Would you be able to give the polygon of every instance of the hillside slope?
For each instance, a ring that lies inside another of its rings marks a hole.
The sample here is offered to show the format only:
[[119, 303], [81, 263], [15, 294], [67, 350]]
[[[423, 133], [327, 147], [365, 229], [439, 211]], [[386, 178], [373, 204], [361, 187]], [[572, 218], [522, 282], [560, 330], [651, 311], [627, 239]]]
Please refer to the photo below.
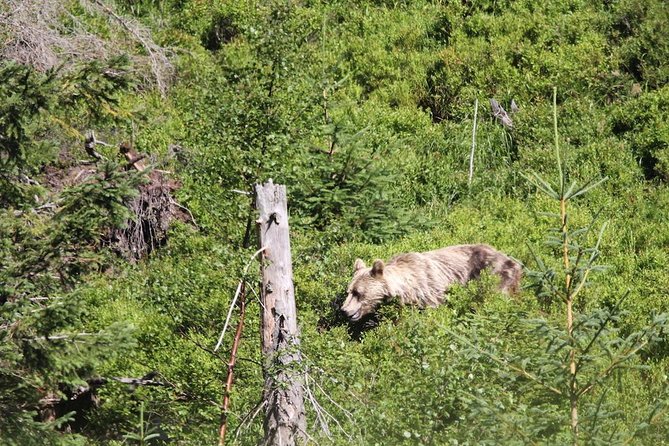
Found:
[[[669, 102], [668, 9], [661, 0], [583, 1], [251, 1], [141, 0], [54, 2], [42, 16], [12, 0], [5, 0], [0, 15], [3, 60], [0, 65], [0, 290], [2, 341], [0, 367], [0, 437], [12, 444], [140, 444], [140, 428], [174, 444], [213, 444], [217, 438], [231, 339], [213, 352], [241, 274], [253, 252], [251, 186], [269, 178], [288, 187], [296, 291], [307, 387], [308, 437], [317, 444], [667, 444], [667, 363], [666, 314], [669, 310]], [[451, 291], [444, 306], [423, 311], [388, 305], [365, 327], [348, 325], [339, 313], [356, 257], [366, 261], [462, 243], [487, 243], [519, 260], [526, 268], [522, 292], [511, 297], [495, 292], [494, 276]], [[130, 167], [118, 147], [126, 142], [169, 182], [169, 200], [185, 214], [147, 256], [125, 257], [109, 231], [127, 226], [132, 216], [126, 205], [156, 178]], [[229, 444], [256, 444], [262, 436], [262, 416], [253, 417], [263, 386], [258, 327], [258, 301], [252, 298], [238, 357], [229, 420]], [[597, 186], [560, 204], [560, 183]], [[567, 333], [565, 299], [575, 289], [573, 333]], [[82, 386], [96, 387], [87, 407], [71, 406]], [[512, 127], [495, 117], [492, 98], [511, 114]], [[83, 144], [91, 129], [99, 142], [94, 156]], [[576, 404], [581, 416], [577, 435], [570, 410]], [[586, 285], [564, 291], [561, 286], [582, 277]], [[145, 378], [131, 385], [113, 378]], [[77, 410], [70, 422], [58, 417]], [[470, 182], [470, 150], [475, 145]], [[34, 42], [54, 43], [47, 50]]]

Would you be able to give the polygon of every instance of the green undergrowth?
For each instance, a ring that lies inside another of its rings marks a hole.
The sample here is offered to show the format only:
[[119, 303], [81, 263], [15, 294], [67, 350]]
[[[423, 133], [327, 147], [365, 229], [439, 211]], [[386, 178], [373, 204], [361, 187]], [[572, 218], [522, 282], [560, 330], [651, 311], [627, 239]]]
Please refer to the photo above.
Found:
[[[669, 308], [669, 162], [667, 9], [662, 1], [319, 1], [116, 1], [117, 12], [150, 28], [157, 42], [170, 50], [176, 71], [166, 96], [145, 86], [128, 59], [120, 58], [44, 73], [4, 61], [0, 66], [0, 204], [0, 295], [2, 327], [27, 327], [25, 332], [7, 330], [9, 364], [0, 359], [0, 376], [9, 377], [20, 367], [31, 393], [7, 377], [0, 396], [0, 410], [22, 415], [0, 423], [0, 438], [10, 432], [16, 445], [50, 431], [53, 444], [138, 444], [139, 420], [152, 432], [177, 445], [216, 443], [236, 312], [219, 351], [214, 351], [241, 275], [248, 263], [248, 310], [232, 387], [228, 443], [256, 445], [262, 434], [262, 415], [253, 418], [263, 385], [259, 339], [258, 282], [251, 192], [254, 184], [269, 179], [287, 186], [295, 286], [307, 389], [308, 434], [314, 444], [572, 444], [567, 403], [531, 387], [531, 380], [502, 369], [491, 352], [545, 372], [566, 363], [563, 350], [546, 360], [545, 330], [564, 329], [562, 302], [537, 293], [530, 273], [543, 267], [559, 272], [563, 250], [546, 242], [560, 224], [556, 202], [539, 191], [530, 178], [557, 178], [553, 113], [558, 116], [558, 137], [568, 184], [608, 178], [596, 188], [570, 202], [569, 228], [597, 227], [583, 236], [583, 246], [596, 246], [601, 225], [607, 224], [597, 249], [602, 270], [592, 274], [573, 306], [580, 316], [616, 312], [607, 340], [636, 334]], [[452, 289], [442, 307], [422, 310], [389, 304], [366, 330], [346, 324], [339, 311], [356, 258], [389, 260], [395, 254], [467, 243], [487, 243], [524, 264], [523, 289], [513, 297], [496, 292], [495, 276]], [[90, 190], [51, 183], [53, 169], [68, 169], [84, 159], [83, 136], [90, 129], [113, 146], [95, 146], [101, 154], [118, 162], [115, 144], [128, 140], [178, 183], [174, 198], [192, 214], [193, 222], [173, 225], [167, 243], [136, 263], [126, 263], [99, 243], [94, 235], [123, 220], [118, 206], [129, 193], [130, 175], [102, 177]], [[583, 400], [584, 412], [604, 415], [583, 419], [582, 444], [667, 444], [667, 340], [663, 333]], [[28, 355], [23, 338], [44, 336], [31, 314], [43, 297], [66, 297], [75, 318], [58, 311], [58, 331], [118, 334], [113, 354], [103, 349], [66, 373], [59, 369], [50, 388], [62, 395], [91, 377], [149, 377], [162, 385], [137, 387], [112, 380], [97, 390], [101, 402], [70, 432], [41, 421], [36, 411], [44, 390], [31, 376], [45, 377], [53, 364]], [[519, 106], [510, 129], [491, 116], [491, 97], [510, 112], [512, 99]], [[476, 100], [478, 104], [472, 180], [469, 165]], [[39, 206], [52, 202], [61, 224]], [[603, 346], [592, 355], [603, 364], [608, 351]], [[28, 298], [25, 308], [5, 305]]]

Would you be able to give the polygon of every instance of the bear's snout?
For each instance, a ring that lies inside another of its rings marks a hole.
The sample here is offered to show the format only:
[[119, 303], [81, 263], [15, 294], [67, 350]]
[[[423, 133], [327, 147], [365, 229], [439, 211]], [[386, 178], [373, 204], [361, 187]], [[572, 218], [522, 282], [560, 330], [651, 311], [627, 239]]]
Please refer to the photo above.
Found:
[[362, 311], [362, 304], [356, 299], [349, 295], [349, 296], [344, 303], [340, 309], [350, 320], [355, 321], [359, 320], [363, 316]]

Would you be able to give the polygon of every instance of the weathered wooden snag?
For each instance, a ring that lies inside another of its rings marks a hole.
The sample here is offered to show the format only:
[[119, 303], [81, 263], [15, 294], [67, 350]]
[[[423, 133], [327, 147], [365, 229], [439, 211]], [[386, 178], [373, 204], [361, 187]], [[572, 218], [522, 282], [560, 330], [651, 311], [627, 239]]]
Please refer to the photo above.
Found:
[[270, 180], [263, 185], [256, 184], [256, 206], [259, 213], [258, 226], [259, 248], [264, 248], [261, 266], [262, 279], [261, 298], [262, 302], [261, 313], [262, 350], [264, 358], [265, 389], [264, 387], [265, 415], [264, 425], [265, 433], [264, 444], [288, 446], [305, 443], [306, 423], [303, 396], [304, 377], [301, 368], [301, 359], [292, 274], [292, 263], [290, 247], [286, 191], [284, 185], [276, 185]]

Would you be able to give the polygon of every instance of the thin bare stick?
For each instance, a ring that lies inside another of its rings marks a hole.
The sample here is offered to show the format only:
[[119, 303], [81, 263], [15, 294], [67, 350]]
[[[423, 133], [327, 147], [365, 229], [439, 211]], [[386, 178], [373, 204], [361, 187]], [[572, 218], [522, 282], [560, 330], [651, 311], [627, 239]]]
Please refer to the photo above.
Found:
[[247, 413], [242, 419], [235, 431], [235, 441], [237, 441], [241, 432], [244, 428], [249, 426], [262, 410], [266, 405], [265, 399], [261, 399], [252, 410]]
[[259, 294], [258, 293], [255, 289], [256, 288], [251, 288], [251, 291], [255, 297], [257, 301], [263, 310], [265, 310], [265, 308], [264, 304], [260, 298]]
[[351, 423], [355, 424], [355, 421], [353, 415], [339, 404], [329, 395], [327, 393], [317, 381], [309, 376], [314, 384], [332, 404], [337, 408], [342, 411], [347, 418]]
[[234, 338], [228, 365], [225, 393], [224, 393], [219, 432], [219, 445], [224, 445], [227, 428], [227, 423], [233, 379], [234, 368], [237, 360], [237, 353], [243, 330], [246, 305], [246, 277], [250, 266], [258, 255], [266, 249], [263, 247], [256, 251], [247, 263], [243, 271], [241, 279], [236, 290], [235, 295], [229, 309], [224, 327], [214, 351], [215, 352], [220, 348], [234, 308], [239, 297], [240, 310], [238, 323]]
[[57, 297], [37, 297], [29, 298], [28, 300], [32, 302], [36, 302], [48, 300], [59, 300], [63, 298], [59, 296], [55, 296]]
[[81, 342], [77, 338], [89, 337], [98, 335], [95, 333], [80, 332], [82, 333], [68, 334], [50, 335], [50, 336], [26, 337], [21, 338], [22, 340], [31, 342], [34, 341], [45, 341], [68, 340], [74, 342]]
[[[172, 205], [176, 206], [181, 209], [187, 212], [189, 215], [193, 224], [196, 228], [199, 228], [195, 219], [190, 209], [180, 204], [173, 199], [170, 200], [170, 201]], [[159, 171], [160, 173], [160, 170], [156, 170]]]
[[246, 303], [245, 281], [241, 281], [240, 300], [240, 312], [239, 319], [234, 339], [228, 367], [225, 392], [223, 399], [223, 405], [221, 415], [221, 422], [219, 432], [219, 445], [224, 445], [227, 428], [228, 409], [230, 402], [230, 396], [232, 388], [234, 367], [236, 363], [238, 349], [243, 329], [245, 313]]
[[326, 419], [325, 418], [324, 413], [330, 416], [330, 415], [318, 402], [314, 396], [309, 385], [308, 386], [308, 379], [307, 382], [304, 386], [305, 394], [306, 398], [311, 402], [313, 408], [316, 415], [317, 420], [321, 427], [321, 429], [329, 439], [332, 439], [332, 434], [330, 430]]
[[224, 335], [227, 330], [232, 313], [245, 281], [244, 279], [241, 279], [238, 284], [236, 291], [231, 304], [229, 308], [223, 330], [220, 335], [216, 345], [213, 352], [217, 352], [221, 345], [224, 337]]
[[320, 424], [325, 434], [331, 439], [331, 433], [326, 418], [330, 418], [350, 441], [353, 438], [342, 426], [340, 422], [319, 403], [309, 386], [309, 381], [311, 381], [335, 407], [342, 411], [346, 417], [351, 423], [355, 424], [352, 414], [331, 398], [313, 377], [306, 373], [306, 381], [305, 388], [308, 398], [311, 402]]
[[468, 187], [471, 187], [471, 183], [473, 178], [473, 172], [474, 156], [476, 144], [477, 117], [478, 105], [478, 98], [476, 98], [475, 103], [475, 107], [473, 123], [472, 143], [469, 161], [469, 168]]
[[243, 271], [242, 278], [239, 283], [235, 294], [229, 309], [223, 329], [220, 335], [217, 343], [214, 349], [214, 352], [217, 352], [221, 345], [226, 331], [228, 327], [232, 312], [238, 298], [250, 266], [254, 260], [259, 254], [265, 250], [265, 247], [262, 247], [254, 253], [250, 260], [246, 265]]

